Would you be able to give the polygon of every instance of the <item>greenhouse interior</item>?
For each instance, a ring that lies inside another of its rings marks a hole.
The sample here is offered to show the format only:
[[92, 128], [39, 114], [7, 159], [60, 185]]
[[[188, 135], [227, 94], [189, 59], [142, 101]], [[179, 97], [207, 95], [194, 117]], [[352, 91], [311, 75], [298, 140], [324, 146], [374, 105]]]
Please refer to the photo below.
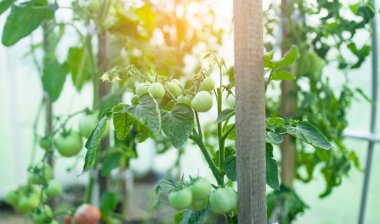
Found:
[[78, 0], [0, 0], [0, 92], [1, 114], [0, 163], [4, 165], [0, 173], [0, 224], [202, 224], [380, 224], [380, 178], [380, 147], [379, 68], [379, 25], [380, 1], [371, 0]]

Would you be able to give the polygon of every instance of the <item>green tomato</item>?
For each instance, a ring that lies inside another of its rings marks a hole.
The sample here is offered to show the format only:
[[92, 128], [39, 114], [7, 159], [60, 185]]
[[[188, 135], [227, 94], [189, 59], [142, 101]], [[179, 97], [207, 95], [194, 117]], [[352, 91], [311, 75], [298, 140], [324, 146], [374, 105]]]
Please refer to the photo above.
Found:
[[16, 190], [9, 192], [5, 197], [5, 202], [13, 206], [15, 206], [17, 203], [20, 197], [20, 193]]
[[168, 200], [169, 198], [169, 204], [176, 209], [181, 210], [189, 207], [192, 203], [192, 193], [190, 189], [186, 187], [180, 190], [176, 190], [169, 193]]
[[161, 83], [153, 83], [149, 86], [148, 91], [153, 97], [153, 98], [157, 99], [161, 99], [165, 94], [165, 90]]
[[78, 154], [81, 150], [83, 146], [83, 144], [81, 136], [78, 132], [71, 131], [67, 134], [61, 134], [54, 140], [54, 144], [60, 155], [61, 155], [65, 157], [72, 157]]
[[224, 214], [232, 210], [234, 205], [234, 200], [232, 197], [231, 193], [227, 189], [223, 188], [219, 188], [212, 192], [211, 193], [209, 198], [211, 209], [215, 212], [220, 214]]
[[213, 77], [208, 77], [204, 79], [200, 84], [199, 90], [200, 89], [202, 91], [212, 91], [215, 87], [215, 83], [213, 79], [211, 78]]
[[87, 4], [86, 7], [88, 11], [93, 13], [97, 12], [100, 8], [100, 1], [98, 0], [90, 0], [86, 2], [88, 3]]
[[212, 97], [210, 93], [206, 91], [202, 91], [198, 93], [197, 93], [191, 102], [191, 107], [197, 112], [205, 112], [209, 111], [212, 107], [213, 106], [213, 102]]
[[47, 150], [51, 149], [52, 141], [50, 137], [45, 137], [47, 136], [40, 138], [39, 141], [39, 146], [43, 149]]
[[32, 210], [37, 208], [40, 202], [38, 195], [32, 194], [28, 196], [22, 196], [18, 202], [16, 208], [21, 212], [28, 212]]
[[237, 205], [238, 199], [237, 192], [231, 187], [228, 186], [224, 188], [228, 191], [228, 192], [233, 203], [232, 204], [231, 210], [233, 210], [237, 209]]
[[235, 97], [233, 95], [229, 95], [226, 101], [227, 106], [230, 108], [234, 108], [236, 103], [235, 101]]
[[51, 209], [48, 205], [44, 205], [38, 209], [32, 216], [33, 224], [43, 224], [50, 223], [51, 219], [52, 221], [53, 213]]
[[190, 188], [192, 192], [193, 199], [196, 200], [201, 200], [206, 199], [209, 197], [211, 190], [211, 183], [206, 179], [202, 177], [198, 177], [198, 178], [195, 182], [190, 185]]
[[148, 92], [149, 84], [145, 83], [139, 83], [136, 85], [135, 92], [138, 96], [142, 96], [144, 94]]
[[139, 103], [139, 96], [137, 95], [133, 95], [131, 99], [131, 100], [132, 105], [138, 105]]
[[45, 163], [46, 164], [40, 163], [34, 169], [29, 178], [29, 182], [32, 184], [43, 184], [50, 180], [53, 176], [53, 172], [52, 169], [49, 164]]
[[182, 89], [180, 83], [177, 79], [173, 79], [173, 80], [167, 83], [166, 87], [168, 91], [172, 96], [177, 97], [182, 93]]
[[50, 180], [48, 183], [46, 188], [44, 192], [46, 193], [47, 197], [52, 198], [53, 198], [57, 197], [61, 195], [63, 190], [62, 187], [61, 183], [56, 180]]
[[208, 205], [208, 198], [200, 200], [193, 200], [192, 205], [191, 203], [190, 209], [194, 211], [200, 211], [205, 209]]
[[182, 103], [190, 106], [191, 102], [191, 98], [185, 95], [181, 95], [177, 97], [177, 103]]
[[93, 114], [88, 114], [84, 115], [80, 118], [78, 127], [80, 135], [86, 138], [89, 138], [92, 133], [92, 131], [96, 128], [98, 121], [98, 113], [91, 113]]

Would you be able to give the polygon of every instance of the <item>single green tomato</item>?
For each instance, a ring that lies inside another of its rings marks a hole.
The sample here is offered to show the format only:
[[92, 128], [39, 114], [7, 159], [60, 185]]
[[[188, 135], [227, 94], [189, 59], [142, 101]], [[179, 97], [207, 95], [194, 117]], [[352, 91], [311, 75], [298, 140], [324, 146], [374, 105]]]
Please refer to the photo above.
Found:
[[82, 136], [86, 138], [89, 138], [92, 133], [92, 131], [96, 128], [98, 121], [98, 113], [91, 113], [93, 114], [88, 114], [84, 115], [80, 118], [78, 126], [79, 132], [81, 135]]
[[205, 209], [208, 205], [208, 201], [209, 201], [207, 197], [206, 199], [198, 200], [193, 200], [192, 205], [191, 203], [190, 209], [194, 211], [200, 211]]
[[232, 210], [232, 209], [234, 205], [234, 200], [231, 196], [231, 193], [227, 190], [224, 188], [219, 188], [212, 192], [211, 193], [209, 199], [211, 208], [212, 210], [213, 211], [220, 214], [224, 214], [227, 213]]
[[20, 194], [17, 190], [13, 190], [15, 191], [12, 191], [6, 194], [5, 199], [4, 199], [6, 203], [11, 204], [9, 205], [15, 206], [20, 198]]
[[53, 213], [51, 209], [48, 205], [42, 205], [32, 216], [33, 224], [43, 224], [50, 223], [51, 219], [52, 221]]
[[192, 203], [192, 193], [190, 189], [186, 187], [180, 190], [176, 190], [169, 193], [168, 200], [169, 200], [169, 204], [176, 209], [181, 210], [189, 207]]
[[236, 105], [235, 98], [233, 95], [229, 95], [226, 101], [227, 106], [230, 108], [235, 108], [235, 103]]
[[60, 155], [64, 157], [72, 157], [78, 154], [82, 148], [83, 144], [81, 136], [78, 132], [70, 131], [67, 135], [61, 134], [54, 140], [54, 144]]
[[153, 83], [149, 86], [148, 91], [153, 97], [153, 98], [157, 99], [157, 100], [162, 98], [165, 94], [165, 90], [161, 83]]
[[33, 174], [32, 172], [29, 177], [29, 182], [32, 184], [37, 184], [37, 185], [46, 183], [48, 181], [53, 178], [53, 173], [52, 169], [50, 165], [46, 163], [45, 164], [41, 163], [34, 168]]
[[190, 106], [191, 104], [191, 98], [189, 96], [183, 95], [181, 95], [177, 97], [177, 103], [182, 103]]
[[137, 95], [133, 95], [131, 99], [132, 106], [133, 105], [138, 105], [140, 100], [139, 101], [139, 96]]
[[206, 179], [202, 177], [198, 177], [196, 181], [189, 186], [192, 192], [193, 198], [195, 200], [201, 200], [206, 199], [209, 197], [211, 190], [212, 187], [210, 182]]
[[33, 195], [26, 196], [22, 196], [18, 202], [16, 208], [21, 212], [28, 212], [32, 210], [37, 208], [40, 202], [38, 195], [37, 195], [31, 194]]
[[199, 90], [200, 89], [202, 91], [212, 91], [215, 87], [215, 83], [213, 79], [211, 78], [213, 77], [208, 77], [204, 79], [200, 84]]
[[88, 1], [87, 2], [86, 8], [89, 12], [93, 13], [97, 12], [100, 8], [100, 1], [98, 0], [90, 0]]
[[180, 83], [177, 79], [173, 79], [173, 80], [167, 83], [166, 87], [168, 91], [172, 96], [177, 97], [182, 93], [182, 89], [180, 85]]
[[237, 209], [237, 204], [238, 198], [237, 193], [232, 187], [226, 186], [225, 188], [226, 190], [229, 194], [232, 201], [231, 208], [231, 210], [233, 210]]
[[47, 186], [45, 190], [46, 195], [50, 198], [54, 198], [60, 196], [62, 194], [63, 190], [62, 186], [60, 182], [56, 180], [50, 180], [47, 185]]
[[139, 83], [136, 85], [135, 92], [138, 96], [142, 96], [143, 94], [148, 93], [149, 84], [145, 83]]
[[210, 93], [206, 91], [200, 91], [202, 92], [198, 92], [192, 100], [191, 103], [191, 107], [197, 112], [205, 112], [209, 111], [212, 107], [213, 106], [213, 102], [212, 97]]

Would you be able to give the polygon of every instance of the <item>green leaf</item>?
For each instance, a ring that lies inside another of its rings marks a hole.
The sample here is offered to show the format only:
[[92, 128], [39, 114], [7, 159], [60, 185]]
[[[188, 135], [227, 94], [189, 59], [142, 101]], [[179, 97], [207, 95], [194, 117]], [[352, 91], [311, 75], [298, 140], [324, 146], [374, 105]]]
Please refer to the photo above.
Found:
[[272, 118], [268, 118], [267, 121], [267, 125], [270, 126], [280, 127], [284, 125], [285, 124], [285, 120], [283, 118], [279, 117], [270, 117]]
[[154, 135], [150, 129], [145, 125], [137, 121], [135, 123], [135, 128], [136, 134], [135, 138], [136, 142], [141, 143], [148, 139], [148, 138], [153, 136]]
[[12, 4], [16, 1], [14, 0], [3, 0], [1, 1], [0, 2], [0, 15], [4, 12], [11, 6], [12, 6]]
[[277, 161], [273, 159], [273, 147], [272, 145], [267, 143], [266, 146], [266, 182], [268, 186], [275, 190], [279, 190], [279, 186], [278, 170]]
[[122, 155], [119, 153], [113, 152], [115, 153], [108, 153], [102, 161], [101, 174], [103, 176], [108, 176], [112, 170], [118, 167], [119, 167], [121, 158]]
[[299, 52], [297, 47], [296, 46], [292, 46], [279, 62], [277, 66], [278, 68], [282, 68], [288, 66], [292, 64], [297, 60], [299, 56]]
[[224, 162], [224, 170], [226, 175], [230, 180], [235, 181], [237, 180], [236, 173], [236, 156], [232, 155], [231, 155], [227, 157]]
[[85, 145], [87, 152], [85, 158], [85, 162], [82, 173], [84, 173], [88, 171], [92, 166], [95, 160], [97, 154], [97, 150], [100, 143], [102, 139], [104, 131], [105, 131], [107, 122], [107, 117], [105, 116], [100, 120], [87, 141]]
[[57, 100], [59, 97], [61, 92], [62, 92], [68, 71], [66, 66], [64, 64], [60, 64], [56, 61], [53, 61], [45, 65], [41, 79], [42, 81], [43, 89], [46, 91], [53, 102]]
[[189, 209], [187, 209], [181, 214], [182, 213], [177, 213], [176, 218], [180, 217], [179, 220], [179, 224], [202, 224], [204, 220], [208, 213], [209, 209], [207, 207], [206, 209], [199, 211], [193, 211]]
[[129, 132], [134, 120], [133, 119], [125, 110], [125, 105], [121, 104], [119, 104], [113, 108], [113, 123], [117, 138], [120, 140], [124, 140], [125, 138]]
[[319, 158], [323, 161], [327, 162], [330, 158], [331, 150], [326, 150], [318, 148], [316, 148], [316, 152]]
[[287, 133], [298, 139], [315, 147], [327, 150], [329, 150], [333, 148], [331, 144], [329, 143], [327, 139], [318, 128], [308, 122], [302, 121], [298, 122], [296, 122], [292, 125], [289, 125], [285, 128], [287, 128]]
[[283, 141], [283, 137], [282, 135], [271, 131], [267, 131], [266, 134], [266, 142], [269, 143], [277, 145], [281, 144]]
[[282, 212], [278, 218], [278, 222], [284, 224], [288, 224], [293, 223], [294, 220], [308, 208], [308, 207], [296, 193], [289, 189], [282, 185], [280, 191], [275, 191], [267, 195], [267, 216], [271, 218], [274, 211], [275, 213], [278, 208], [278, 204], [281, 203], [283, 204], [283, 208]]
[[176, 104], [171, 111], [162, 110], [162, 129], [166, 136], [167, 136], [171, 139], [172, 143], [175, 148], [181, 148], [188, 139], [192, 132], [194, 127], [194, 114], [191, 108], [184, 104]]
[[296, 46], [292, 46], [290, 50], [285, 54], [283, 58], [278, 61], [273, 60], [273, 52], [268, 52], [270, 53], [265, 54], [264, 59], [264, 66], [272, 70], [279, 68], [282, 68], [288, 66], [292, 64], [297, 60], [299, 56], [299, 52], [297, 47]]
[[154, 134], [158, 135], [160, 134], [161, 126], [161, 121], [160, 110], [159, 110], [157, 102], [148, 94], [144, 94], [144, 95], [140, 97], [140, 101], [138, 105], [131, 106], [128, 110], [131, 115], [137, 120], [149, 128]]
[[122, 197], [118, 194], [113, 192], [107, 191], [105, 192], [104, 192], [101, 198], [100, 207], [100, 209], [102, 213], [102, 215], [106, 215], [106, 214], [114, 211], [119, 203], [122, 202]]
[[226, 120], [235, 115], [235, 109], [229, 108], [227, 109], [226, 109], [222, 111], [221, 112], [218, 116], [218, 117], [216, 121], [218, 123], [220, 123]]
[[[42, 24], [45, 20], [49, 20], [54, 18], [54, 14], [57, 6], [53, 5], [49, 5], [47, 0], [34, 0], [18, 5], [13, 5], [10, 13], [5, 23], [2, 36], [2, 43], [6, 46], [10, 46], [16, 43], [23, 38], [30, 34]], [[8, 5], [2, 1], [2, 6], [4, 7]]]
[[68, 52], [67, 59], [67, 63], [69, 66], [73, 83], [77, 91], [81, 90], [85, 82], [89, 81], [90, 80], [91, 74], [89, 68], [89, 56], [85, 48], [81, 47], [71, 47]]
[[274, 80], [295, 80], [296, 78], [291, 72], [283, 70], [273, 70], [272, 72], [271, 79]]

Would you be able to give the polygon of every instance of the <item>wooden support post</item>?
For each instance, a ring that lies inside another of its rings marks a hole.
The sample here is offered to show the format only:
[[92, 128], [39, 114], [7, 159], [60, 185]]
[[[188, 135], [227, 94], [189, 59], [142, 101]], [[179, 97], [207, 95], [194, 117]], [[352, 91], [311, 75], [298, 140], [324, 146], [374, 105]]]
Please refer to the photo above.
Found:
[[[289, 188], [293, 188], [293, 182], [295, 178], [296, 166], [296, 145], [295, 140], [292, 136], [286, 135], [281, 146], [281, 183]], [[288, 81], [284, 80], [281, 84], [281, 96], [280, 115], [284, 118], [288, 118], [292, 116], [295, 112], [297, 107], [296, 96], [296, 82], [292, 81]], [[288, 0], [282, 0], [281, 5], [281, 11], [283, 19], [282, 26], [283, 31], [282, 38], [282, 42], [281, 49], [283, 53], [287, 51], [289, 47], [286, 42], [290, 35], [288, 25], [286, 21], [287, 16]]]
[[263, 224], [267, 223], [266, 216], [266, 174], [265, 151], [265, 114], [264, 81], [263, 50], [264, 52], [263, 39], [263, 21], [262, 0], [234, 0], [234, 32], [236, 95], [236, 102], [237, 164], [238, 200], [238, 222], [241, 224]]

